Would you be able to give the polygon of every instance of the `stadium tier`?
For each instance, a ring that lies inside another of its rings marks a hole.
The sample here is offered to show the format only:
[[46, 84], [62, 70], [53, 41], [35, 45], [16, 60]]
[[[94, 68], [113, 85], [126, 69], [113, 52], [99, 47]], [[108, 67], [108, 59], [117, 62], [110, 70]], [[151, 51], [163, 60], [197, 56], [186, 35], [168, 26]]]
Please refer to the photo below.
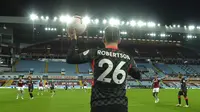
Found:
[[17, 63], [19, 64], [16, 64], [16, 71], [19, 72], [29, 72], [31, 68], [33, 68], [35, 72], [41, 73], [44, 72], [45, 68], [45, 62], [40, 61], [36, 60], [21, 60]]

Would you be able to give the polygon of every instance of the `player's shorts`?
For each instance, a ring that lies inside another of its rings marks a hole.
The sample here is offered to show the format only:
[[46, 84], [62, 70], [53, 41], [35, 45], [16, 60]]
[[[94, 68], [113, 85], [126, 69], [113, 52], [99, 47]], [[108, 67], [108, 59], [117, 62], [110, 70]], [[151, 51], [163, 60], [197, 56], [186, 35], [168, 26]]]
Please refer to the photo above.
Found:
[[159, 92], [159, 88], [153, 88], [153, 92]]
[[48, 88], [48, 85], [45, 85], [45, 88]]
[[33, 88], [28, 88], [29, 93], [30, 92], [33, 92]]
[[39, 90], [43, 90], [44, 88], [43, 87], [39, 87]]
[[187, 97], [187, 90], [181, 91], [181, 90], [178, 92], [178, 96], [184, 95], [182, 96]]
[[128, 107], [124, 105], [109, 105], [107, 106], [103, 106], [91, 107], [91, 112], [128, 112]]
[[50, 87], [50, 90], [54, 90], [55, 88], [54, 87]]
[[87, 89], [87, 86], [82, 87], [85, 89]]
[[17, 87], [17, 90], [20, 91], [24, 91], [24, 88], [22, 87]]

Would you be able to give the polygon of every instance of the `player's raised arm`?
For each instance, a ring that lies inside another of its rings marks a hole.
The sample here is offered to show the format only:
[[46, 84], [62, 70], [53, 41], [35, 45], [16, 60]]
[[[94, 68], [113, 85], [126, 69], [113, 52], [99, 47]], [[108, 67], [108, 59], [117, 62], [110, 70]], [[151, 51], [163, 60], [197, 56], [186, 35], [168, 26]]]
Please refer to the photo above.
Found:
[[89, 49], [91, 50], [87, 50], [82, 53], [78, 54], [78, 50], [77, 45], [76, 46], [77, 40], [76, 32], [74, 29], [73, 34], [70, 34], [71, 42], [70, 48], [68, 49], [67, 58], [67, 63], [72, 64], [77, 64], [86, 63], [91, 61], [93, 56], [94, 56], [95, 52], [94, 51], [96, 50]]
[[135, 62], [132, 58], [131, 61], [128, 72], [128, 74], [132, 77], [136, 79], [139, 79], [140, 81], [141, 77], [141, 73], [137, 67]]

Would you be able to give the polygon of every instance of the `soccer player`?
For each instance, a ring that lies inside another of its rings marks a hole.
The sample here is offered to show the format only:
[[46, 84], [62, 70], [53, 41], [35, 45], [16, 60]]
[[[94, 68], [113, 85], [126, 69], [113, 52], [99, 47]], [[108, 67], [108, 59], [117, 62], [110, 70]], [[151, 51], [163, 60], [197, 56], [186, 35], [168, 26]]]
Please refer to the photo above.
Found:
[[41, 95], [39, 94], [43, 95], [43, 89], [44, 91], [43, 83], [42, 78], [39, 82], [39, 86], [38, 90], [39, 88], [38, 93], [37, 95]]
[[87, 83], [88, 82], [84, 81], [83, 88], [86, 93], [87, 91]]
[[75, 85], [72, 81], [71, 88], [73, 90], [75, 90]]
[[160, 81], [168, 77], [167, 74], [165, 77], [159, 78], [158, 77], [157, 72], [155, 76], [156, 77], [154, 77], [152, 86], [153, 88], [153, 96], [155, 99], [155, 103], [158, 103], [159, 101], [158, 95], [160, 87]]
[[104, 36], [104, 40], [105, 48], [99, 49], [90, 49], [85, 51], [85, 52], [78, 54], [77, 50], [78, 50], [76, 43], [77, 39], [76, 32], [75, 30], [68, 32], [71, 39], [71, 44], [69, 50], [68, 48], [67, 63], [72, 64], [78, 64], [91, 62], [93, 66], [92, 65], [94, 76], [94, 85], [92, 88], [91, 103], [90, 101], [91, 108], [91, 112], [128, 112], [128, 99], [126, 96], [126, 81], [127, 75], [131, 75], [134, 78], [139, 79], [141, 78], [141, 74], [139, 70], [137, 69], [136, 64], [134, 60], [131, 56], [124, 52], [118, 49], [118, 45], [120, 42], [120, 32], [118, 28], [116, 27], [107, 27], [105, 30]]
[[20, 98], [18, 97], [21, 96], [21, 99], [24, 99], [23, 96], [24, 89], [23, 86], [24, 84], [22, 79], [21, 76], [17, 84], [18, 88], [17, 86], [18, 93], [17, 91], [17, 98], [16, 99]]
[[28, 77], [28, 83], [27, 81], [29, 94], [30, 95], [30, 99], [34, 99], [33, 95], [33, 91], [34, 87], [31, 77]]
[[52, 98], [55, 94], [55, 86], [53, 82], [51, 82], [50, 85], [50, 93], [52, 93], [52, 97], [51, 95]]
[[68, 83], [66, 81], [65, 86], [65, 90], [68, 90]]
[[183, 95], [185, 99], [186, 105], [183, 107], [187, 107], [185, 108], [189, 107], [187, 93], [187, 82], [189, 80], [185, 80], [187, 79], [181, 75], [179, 75], [181, 87], [180, 91], [178, 93], [178, 104], [175, 106], [181, 106], [181, 96]]
[[49, 87], [48, 86], [48, 81], [46, 81], [45, 84], [45, 91], [48, 91]]

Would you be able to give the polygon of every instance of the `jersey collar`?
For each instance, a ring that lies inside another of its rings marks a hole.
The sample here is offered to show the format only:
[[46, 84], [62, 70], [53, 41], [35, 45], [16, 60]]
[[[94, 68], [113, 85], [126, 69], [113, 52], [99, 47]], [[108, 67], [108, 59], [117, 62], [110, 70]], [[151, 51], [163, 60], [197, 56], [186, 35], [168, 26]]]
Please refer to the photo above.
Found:
[[106, 48], [109, 48], [118, 50], [118, 47], [116, 46], [106, 46]]

